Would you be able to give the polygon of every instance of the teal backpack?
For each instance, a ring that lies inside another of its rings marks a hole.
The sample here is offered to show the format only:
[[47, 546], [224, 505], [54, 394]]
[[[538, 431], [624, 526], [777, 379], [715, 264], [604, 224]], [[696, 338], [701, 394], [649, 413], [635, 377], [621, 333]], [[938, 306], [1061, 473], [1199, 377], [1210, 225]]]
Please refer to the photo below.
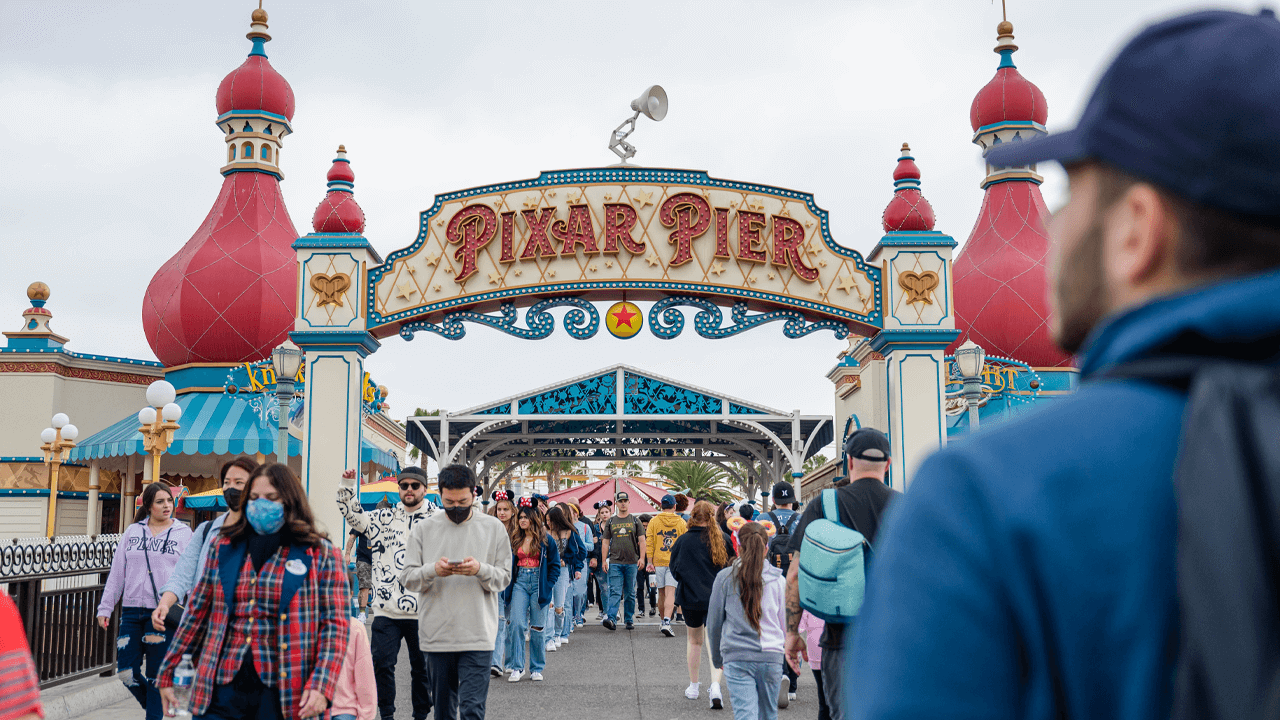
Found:
[[863, 603], [866, 584], [866, 566], [870, 547], [862, 533], [840, 524], [835, 489], [827, 489], [822, 492], [823, 518], [812, 520], [805, 531], [799, 556], [798, 586], [801, 607], [827, 622], [850, 623], [856, 618]]

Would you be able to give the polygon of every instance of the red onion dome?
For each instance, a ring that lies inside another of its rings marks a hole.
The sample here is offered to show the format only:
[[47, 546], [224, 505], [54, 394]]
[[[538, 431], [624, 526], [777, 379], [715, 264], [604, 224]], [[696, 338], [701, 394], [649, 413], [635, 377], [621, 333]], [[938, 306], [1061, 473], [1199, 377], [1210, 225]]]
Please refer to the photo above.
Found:
[[885, 232], [916, 232], [931, 231], [935, 224], [935, 215], [930, 203], [924, 198], [920, 190], [920, 172], [914, 161], [908, 144], [904, 143], [901, 150], [901, 155], [894, 173], [895, 194], [882, 215], [882, 226]]
[[216, 109], [219, 117], [233, 110], [248, 111], [262, 111], [282, 116], [291, 122], [295, 109], [295, 100], [291, 85], [270, 65], [263, 44], [271, 39], [267, 32], [267, 13], [259, 8], [253, 12], [251, 30], [247, 37], [253, 41], [253, 48], [245, 61], [222, 80], [216, 94]]
[[315, 233], [350, 233], [359, 234], [363, 232], [365, 223], [364, 213], [353, 196], [354, 174], [350, 167], [350, 162], [346, 157], [345, 146], [340, 145], [335, 159], [327, 177], [329, 190], [318, 206], [313, 216], [312, 226]]
[[144, 294], [143, 323], [147, 340], [157, 358], [167, 366], [198, 362], [238, 363], [253, 362], [269, 357], [272, 349], [284, 341], [294, 326], [297, 283], [297, 260], [292, 244], [298, 236], [288, 214], [277, 178], [267, 173], [239, 172], [226, 175], [218, 198], [200, 228], [183, 247], [158, 270]]
[[998, 43], [994, 50], [1002, 57], [995, 76], [979, 91], [972, 103], [970, 113], [971, 128], [975, 131], [982, 127], [1005, 121], [1033, 121], [1043, 126], [1047, 121], [1047, 101], [1039, 88], [1021, 75], [1012, 61], [1012, 55], [1018, 48], [1013, 42], [1013, 24], [1005, 21], [998, 25]]

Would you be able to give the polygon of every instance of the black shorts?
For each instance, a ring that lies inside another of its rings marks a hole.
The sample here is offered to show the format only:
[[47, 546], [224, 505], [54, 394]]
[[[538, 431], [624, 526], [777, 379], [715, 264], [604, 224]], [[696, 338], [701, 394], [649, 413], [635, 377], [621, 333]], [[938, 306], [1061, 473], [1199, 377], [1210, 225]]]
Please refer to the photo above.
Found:
[[707, 613], [707, 607], [682, 606], [681, 610], [683, 614], [686, 626], [692, 628], [699, 628], [705, 625]]

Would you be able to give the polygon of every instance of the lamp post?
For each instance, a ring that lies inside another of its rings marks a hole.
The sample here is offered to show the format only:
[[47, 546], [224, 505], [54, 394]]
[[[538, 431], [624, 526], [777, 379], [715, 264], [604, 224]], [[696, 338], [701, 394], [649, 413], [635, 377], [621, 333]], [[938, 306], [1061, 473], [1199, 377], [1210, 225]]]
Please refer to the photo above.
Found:
[[146, 395], [149, 406], [140, 410], [138, 414], [140, 425], [139, 431], [143, 436], [144, 448], [151, 456], [151, 475], [149, 479], [144, 477], [144, 484], [157, 481], [161, 476], [161, 456], [165, 453], [172, 442], [174, 433], [180, 426], [178, 422], [182, 415], [182, 408], [175, 403], [176, 391], [172, 384], [162, 379], [149, 385]]
[[964, 383], [964, 395], [968, 408], [969, 425], [971, 433], [979, 428], [979, 403], [982, 393], [982, 373], [985, 363], [985, 352], [983, 348], [969, 340], [955, 350], [954, 356]]
[[277, 462], [287, 464], [289, 429], [289, 411], [295, 388], [295, 380], [303, 360], [303, 351], [290, 341], [286, 341], [272, 351], [272, 362], [275, 375], [279, 414], [279, 436], [276, 451]]
[[49, 467], [49, 496], [47, 520], [46, 537], [53, 537], [55, 528], [59, 470], [62, 463], [66, 461], [66, 455], [71, 448], [75, 447], [75, 441], [78, 436], [78, 428], [70, 423], [67, 414], [59, 413], [53, 416], [50, 427], [42, 431], [41, 436], [45, 464]]

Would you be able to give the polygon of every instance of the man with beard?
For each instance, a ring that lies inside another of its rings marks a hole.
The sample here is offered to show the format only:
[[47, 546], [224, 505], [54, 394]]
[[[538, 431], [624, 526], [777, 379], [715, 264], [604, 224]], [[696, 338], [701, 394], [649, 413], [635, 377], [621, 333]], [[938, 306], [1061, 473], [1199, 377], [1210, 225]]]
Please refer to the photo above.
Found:
[[437, 717], [479, 720], [484, 717], [489, 683], [489, 671], [498, 631], [499, 595], [511, 582], [512, 547], [505, 524], [475, 508], [476, 475], [465, 465], [450, 465], [441, 470], [438, 479], [443, 511], [412, 529], [407, 540], [405, 568], [399, 577], [404, 586], [419, 593], [419, 641], [429, 661]]
[[380, 508], [371, 513], [365, 513], [360, 503], [355, 470], [346, 471], [337, 493], [340, 511], [353, 530], [366, 536], [373, 554], [374, 601], [375, 615], [372, 625], [371, 647], [380, 716], [385, 720], [395, 718], [396, 666], [402, 640], [407, 647], [411, 667], [413, 720], [422, 720], [431, 712], [432, 702], [426, 661], [419, 644], [417, 594], [401, 585], [400, 576], [404, 569], [406, 538], [415, 525], [427, 519], [436, 508], [425, 500], [427, 481], [425, 469], [411, 466], [401, 470], [397, 479], [401, 501], [392, 508]]
[[[1174, 18], [1144, 30], [1122, 50], [1100, 80], [1075, 131], [992, 147], [986, 161], [996, 167], [1022, 167], [1050, 159], [1062, 161], [1070, 181], [1070, 199], [1051, 221], [1053, 332], [1061, 348], [1079, 355], [1080, 391], [1026, 417], [983, 430], [927, 459], [882, 531], [848, 665], [850, 717], [1040, 718], [1059, 717], [1138, 719], [1221, 716], [1174, 702], [1175, 670], [1185, 627], [1180, 625], [1180, 523], [1212, 509], [1180, 506], [1174, 478], [1188, 395], [1175, 387], [1123, 374], [1124, 365], [1145, 359], [1181, 358], [1201, 367], [1223, 360], [1274, 369], [1280, 349], [1280, 23], [1266, 10], [1256, 16], [1210, 11]], [[1227, 467], [1247, 449], [1223, 441], [1219, 460]], [[1219, 600], [1243, 600], [1239, 587], [1224, 587]], [[1199, 658], [1203, 669], [1225, 658]]]

